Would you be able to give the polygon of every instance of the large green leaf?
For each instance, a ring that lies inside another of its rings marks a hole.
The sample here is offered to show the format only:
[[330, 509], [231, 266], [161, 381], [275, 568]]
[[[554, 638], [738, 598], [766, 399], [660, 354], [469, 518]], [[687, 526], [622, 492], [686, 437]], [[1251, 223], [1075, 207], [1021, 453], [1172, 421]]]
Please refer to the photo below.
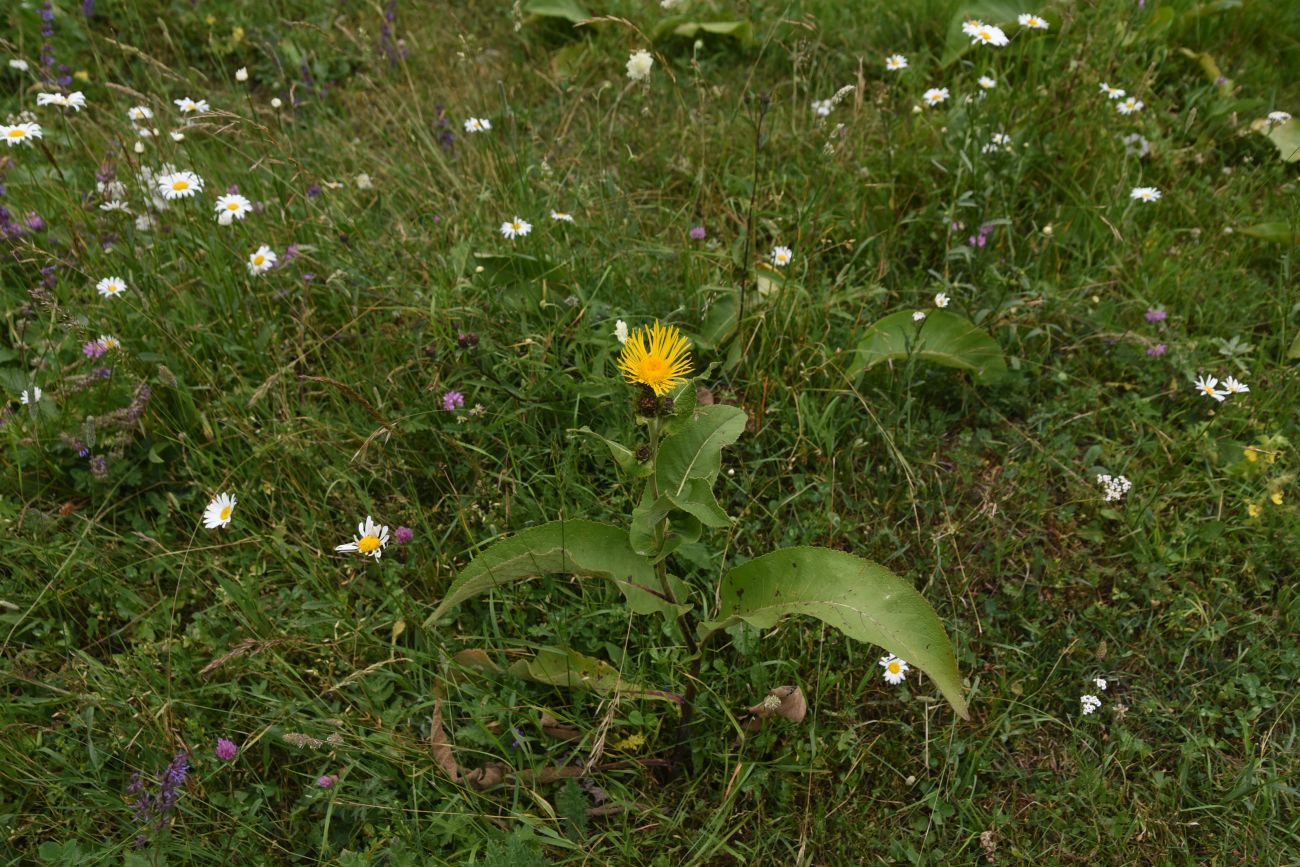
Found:
[[904, 310], [886, 316], [868, 328], [856, 347], [857, 356], [850, 368], [851, 379], [873, 366], [885, 361], [906, 359], [910, 354], [934, 363], [970, 371], [977, 382], [984, 384], [993, 382], [1005, 374], [1007, 369], [1000, 347], [993, 338], [961, 316], [944, 310], [930, 310], [921, 323], [914, 322], [912, 312]]
[[1268, 222], [1238, 229], [1238, 233], [1274, 243], [1293, 244], [1300, 243], [1300, 233], [1294, 229], [1287, 222]]
[[748, 20], [707, 21], [690, 20], [687, 16], [673, 16], [660, 21], [652, 31], [652, 39], [657, 41], [668, 35], [678, 36], [691, 39], [703, 33], [732, 37], [742, 42], [749, 42], [752, 37], [752, 26]]
[[632, 611], [638, 614], [661, 612], [674, 617], [676, 610], [664, 599], [651, 561], [630, 548], [626, 531], [618, 527], [584, 520], [555, 521], [528, 529], [496, 543], [481, 553], [462, 570], [436, 609], [425, 622], [426, 627], [460, 602], [485, 592], [546, 574], [568, 574], [611, 580], [622, 590]]
[[816, 617], [852, 638], [881, 646], [927, 674], [960, 716], [969, 719], [953, 650], [938, 616], [918, 591], [885, 567], [844, 552], [822, 548], [802, 547], [783, 549], [757, 558], [730, 570], [721, 582], [718, 619], [698, 626], [701, 638], [742, 621], [760, 629], [769, 629], [786, 616], [801, 614]]
[[718, 404], [699, 408], [693, 418], [672, 437], [660, 444], [655, 473], [660, 495], [672, 497], [688, 497], [692, 480], [704, 480], [710, 487], [716, 479], [721, 467], [721, 451], [724, 446], [734, 443], [744, 431], [747, 417], [743, 410], [733, 406]]
[[1280, 158], [1286, 162], [1293, 162], [1300, 161], [1300, 120], [1293, 118], [1283, 123], [1278, 124], [1260, 120], [1256, 125], [1278, 150]]
[[531, 0], [522, 7], [524, 12], [531, 15], [564, 19], [576, 24], [591, 17], [588, 11], [576, 0]]
[[519, 660], [510, 667], [510, 672], [519, 677], [555, 686], [587, 689], [601, 693], [617, 692], [627, 696], [673, 701], [680, 704], [680, 698], [674, 694], [659, 690], [652, 690], [624, 680], [614, 667], [605, 662], [573, 651], [556, 648], [542, 648], [532, 660]]

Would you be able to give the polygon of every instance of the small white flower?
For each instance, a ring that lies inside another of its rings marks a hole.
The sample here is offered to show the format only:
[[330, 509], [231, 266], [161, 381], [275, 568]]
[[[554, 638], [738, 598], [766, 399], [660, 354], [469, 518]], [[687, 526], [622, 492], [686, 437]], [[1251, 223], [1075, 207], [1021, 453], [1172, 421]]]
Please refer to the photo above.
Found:
[[980, 88], [987, 90], [994, 89], [997, 85], [996, 80], [988, 76], [981, 76], [977, 82]]
[[1120, 113], [1126, 115], [1132, 114], [1141, 110], [1144, 106], [1143, 102], [1133, 97], [1129, 97], [1116, 105], [1116, 110]]
[[1106, 691], [1108, 687], [1108, 681], [1104, 678], [1098, 677], [1094, 679], [1095, 686], [1101, 691]]
[[620, 319], [616, 321], [614, 333], [620, 344], [625, 344], [629, 337], [629, 331], [627, 323], [623, 320]]
[[914, 322], [922, 322], [926, 317], [926, 313], [923, 311], [915, 311], [912, 316]]
[[177, 131], [173, 131], [169, 134], [173, 141], [177, 142], [181, 142], [186, 138], [183, 132]]
[[896, 685], [904, 681], [906, 673], [909, 669], [908, 663], [894, 655], [891, 654], [880, 658], [879, 665], [884, 669], [883, 676], [889, 685]]
[[1123, 476], [1113, 477], [1108, 474], [1099, 474], [1096, 478], [1097, 483], [1103, 488], [1103, 498], [1105, 502], [1117, 502], [1123, 499], [1132, 486], [1130, 480]]
[[1145, 157], [1150, 151], [1150, 142], [1145, 137], [1138, 133], [1131, 133], [1131, 134], [1123, 136], [1121, 140], [1125, 147], [1125, 154], [1128, 156], [1135, 156], [1140, 159]]
[[143, 154], [146, 150], [145, 146], [143, 142], [137, 141], [133, 146], [134, 153], [139, 154]]
[[67, 102], [66, 97], [60, 93], [39, 93], [36, 97], [36, 104], [39, 108], [51, 105], [58, 106], [66, 106]]
[[949, 297], [946, 293], [940, 292], [934, 296], [934, 304], [936, 308], [946, 308], [950, 301]]
[[1095, 712], [1101, 705], [1100, 699], [1094, 695], [1081, 695], [1080, 700], [1082, 707], [1082, 711], [1084, 715], [1089, 715]]
[[271, 107], [274, 109], [278, 109], [282, 107], [283, 101], [278, 97], [273, 97], [270, 102]]
[[1036, 15], [1026, 13], [1019, 15], [1018, 20], [1019, 25], [1024, 28], [1045, 30], [1049, 29], [1050, 25], [1046, 20]]
[[1217, 389], [1218, 379], [1211, 376], [1209, 377], [1198, 377], [1195, 383], [1196, 388], [1202, 392], [1205, 396], [1210, 397], [1219, 402], [1224, 401], [1229, 392]]
[[163, 174], [157, 178], [158, 189], [163, 199], [169, 201], [193, 196], [203, 189], [203, 180], [192, 171], [177, 171]]
[[1146, 202], [1153, 202], [1157, 201], [1162, 197], [1162, 193], [1158, 188], [1152, 187], [1136, 187], [1131, 190], [1130, 198], [1134, 200]]
[[39, 387], [33, 385], [30, 391], [26, 390], [21, 391], [20, 396], [20, 401], [22, 405], [27, 405], [34, 404], [42, 398], [43, 392]]
[[923, 95], [923, 99], [927, 105], [934, 106], [946, 101], [949, 97], [949, 90], [946, 88], [932, 88], [925, 91]]
[[993, 153], [998, 152], [1004, 147], [1010, 147], [1012, 143], [1009, 135], [1000, 132], [994, 133], [989, 143], [984, 145], [980, 150], [984, 153]]
[[532, 225], [516, 215], [511, 221], [505, 222], [501, 225], [501, 231], [504, 237], [508, 239], [513, 239], [525, 236], [531, 231]]
[[7, 65], [11, 68], [21, 72], [29, 70], [29, 65], [26, 60], [18, 59], [10, 59]]
[[106, 212], [130, 212], [130, 207], [128, 203], [121, 200], [114, 199], [103, 203], [99, 206], [100, 210]]
[[1124, 89], [1112, 86], [1107, 83], [1103, 82], [1099, 86], [1100, 92], [1107, 96], [1111, 100], [1121, 99], [1127, 95]]
[[205, 509], [203, 516], [204, 526], [208, 529], [214, 529], [228, 526], [237, 502], [236, 497], [228, 493], [222, 493], [212, 500]]
[[573, 223], [575, 219], [571, 213], [550, 210], [550, 218], [554, 221]]
[[157, 227], [157, 222], [153, 216], [149, 214], [138, 215], [135, 221], [135, 226], [138, 231], [149, 231]]
[[781, 246], [775, 246], [772, 250], [770, 256], [772, 264], [777, 267], [784, 267], [789, 264], [792, 259], [792, 251], [789, 247]]
[[174, 100], [174, 103], [182, 113], [197, 113], [208, 112], [210, 108], [206, 100], [195, 100], [188, 97]]
[[1250, 392], [1249, 386], [1231, 376], [1227, 376], [1222, 384], [1225, 391], [1231, 394], [1238, 394]]
[[811, 104], [812, 111], [819, 117], [825, 117], [829, 115], [834, 107], [834, 103], [829, 99], [824, 100], [813, 100]]
[[102, 278], [96, 285], [97, 292], [102, 296], [108, 298], [114, 297], [124, 292], [127, 288], [126, 282], [117, 276]]
[[632, 53], [627, 61], [626, 68], [628, 78], [635, 82], [648, 80], [653, 64], [653, 58], [648, 51], [641, 49]]
[[1273, 111], [1268, 113], [1267, 120], [1270, 126], [1283, 124], [1291, 120], [1292, 116], [1290, 113], [1283, 111]]
[[238, 194], [228, 194], [219, 197], [216, 201], [215, 208], [218, 224], [223, 225], [231, 225], [235, 219], [242, 220], [252, 209], [252, 204], [248, 198]]
[[368, 514], [364, 522], [358, 524], [357, 533], [352, 542], [336, 546], [335, 551], [343, 553], [350, 552], [359, 552], [365, 556], [373, 556], [376, 560], [380, 559], [383, 550], [389, 540], [389, 527], [377, 525]]
[[235, 74], [235, 78], [237, 82], [246, 82], [250, 76], [246, 67], [240, 67]]
[[277, 255], [268, 245], [262, 245], [248, 257], [247, 267], [250, 275], [257, 276], [271, 269], [277, 261]]
[[105, 351], [112, 351], [118, 349], [122, 346], [119, 339], [113, 335], [101, 334], [96, 341]]
[[369, 190], [373, 188], [373, 183], [371, 177], [366, 173], [361, 173], [356, 176], [354, 180], [358, 190]]
[[1001, 47], [1009, 44], [1009, 40], [1005, 33], [999, 27], [975, 20], [964, 22], [962, 28], [964, 33], [972, 38], [971, 44], [983, 44]]
[[43, 131], [39, 124], [32, 122], [21, 122], [13, 125], [0, 125], [0, 134], [10, 148], [20, 144], [30, 146], [33, 139], [43, 138]]
[[466, 133], [479, 133], [492, 130], [490, 119], [484, 118], [476, 118], [472, 117], [465, 120], [463, 125]]
[[133, 107], [128, 110], [128, 117], [133, 123], [154, 118], [154, 114], [151, 108], [142, 105]]
[[908, 67], [908, 60], [904, 55], [898, 54], [891, 54], [885, 60], [885, 68], [889, 71], [900, 71]]

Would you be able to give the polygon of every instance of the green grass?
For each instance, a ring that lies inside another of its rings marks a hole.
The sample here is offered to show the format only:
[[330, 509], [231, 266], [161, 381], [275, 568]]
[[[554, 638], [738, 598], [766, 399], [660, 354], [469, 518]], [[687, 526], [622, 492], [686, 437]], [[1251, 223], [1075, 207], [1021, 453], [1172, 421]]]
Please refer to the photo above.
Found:
[[[681, 864], [1286, 864], [1300, 859], [1297, 780], [1296, 420], [1296, 250], [1240, 231], [1267, 221], [1299, 226], [1294, 169], [1249, 123], [1275, 109], [1300, 112], [1295, 66], [1300, 14], [1257, 1], [1218, 13], [1187, 1], [1045, 6], [1054, 27], [942, 64], [955, 3], [717, 3], [708, 18], [746, 18], [753, 38], [658, 39], [650, 85], [628, 87], [623, 64], [666, 13], [656, 3], [586, 3], [615, 21], [517, 20], [509, 4], [400, 4], [385, 43], [384, 4], [98, 2], [92, 18], [61, 2], [51, 43], [89, 100], [80, 114], [35, 107], [34, 78], [1, 65], [3, 114], [36, 111], [44, 147], [3, 149], [4, 205], [17, 221], [35, 210], [49, 227], [0, 241], [5, 314], [0, 379], [9, 400], [0, 459], [0, 830], [4, 863]], [[737, 633], [706, 656], [686, 773], [665, 784], [642, 762], [671, 753], [676, 719], [668, 704], [543, 687], [503, 671], [543, 646], [569, 647], [612, 663], [628, 681], [683, 692], [687, 673], [679, 634], [659, 617], [631, 618], [613, 589], [552, 577], [468, 602], [426, 630], [422, 625], [460, 568], [493, 539], [560, 516], [623, 522], [638, 492], [579, 427], [636, 442], [629, 388], [615, 376], [615, 319], [675, 322], [696, 340], [707, 387], [750, 413], [751, 427], [725, 458], [717, 496], [734, 521], [671, 560], [707, 608], [724, 569], [781, 545], [825, 544], [878, 561], [912, 582], [938, 611], [956, 647], [973, 719], [959, 721], [925, 679], [886, 687], [873, 649], [804, 618]], [[929, 308], [936, 291], [999, 342], [1012, 371], [989, 387], [947, 368], [906, 363], [846, 376], [859, 335], [887, 312]], [[151, 232], [98, 209], [97, 169], [126, 180], [165, 161], [203, 176], [204, 194], [167, 210]], [[151, 778], [181, 749], [194, 763], [172, 826], [139, 851], [127, 787], [134, 771]], [[485, 790], [446, 778], [429, 740], [436, 705], [461, 768], [506, 763], [518, 776]], [[802, 687], [809, 716], [741, 736], [741, 711], [784, 683]], [[334, 554], [367, 513], [416, 535], [375, 563]], [[17, 4], [1, 13], [0, 55], [40, 62], [40, 18]], [[752, 268], [778, 242], [795, 250], [783, 288], [759, 298]], [[211, 201], [231, 183], [266, 209], [229, 228], [215, 225]], [[1218, 405], [1194, 392], [1194, 376], [1239, 376], [1252, 390]], [[206, 98], [216, 111], [173, 143], [174, 97]], [[707, 319], [747, 290], [742, 330], [712, 342]], [[126, 108], [150, 104], [161, 132], [137, 157]], [[541, 782], [529, 772], [584, 762], [604, 748], [589, 783]], [[239, 495], [233, 524], [207, 532], [198, 517], [213, 494]], [[243, 265], [261, 243], [298, 257], [257, 279]], [[1121, 118], [1097, 91], [1100, 80], [1124, 87], [1147, 107]], [[1103, 504], [1094, 474], [1125, 474], [1135, 485], [1122, 504]], [[1083, 717], [1078, 701], [1098, 675], [1110, 680], [1101, 712]], [[91, 362], [80, 347], [104, 332], [120, 337], [123, 350]], [[486, 411], [462, 422], [440, 406], [450, 388]], [[130, 284], [124, 298], [100, 299], [93, 284], [112, 273]], [[1212, 57], [1231, 84], [1218, 87], [1184, 50]], [[858, 86], [823, 122], [808, 103]], [[925, 88], [950, 87], [945, 107], [912, 111]], [[512, 244], [497, 227], [518, 213], [535, 231]], [[1126, 155], [1120, 136], [1137, 131], [1152, 143], [1146, 159]], [[577, 728], [577, 741], [547, 735], [543, 712]], [[242, 745], [233, 764], [212, 756], [218, 736]], [[983, 101], [963, 103], [985, 73], [999, 82]], [[501, 672], [486, 675], [460, 652], [482, 650]], [[1010, 153], [981, 153], [995, 131], [1014, 139]], [[33, 412], [15, 396], [34, 382], [46, 392]], [[121, 418], [143, 384], [151, 391], [138, 419]], [[1137, 185], [1160, 187], [1160, 203], [1130, 203]], [[463, 134], [468, 116], [491, 118], [491, 134]], [[881, 69], [895, 50], [911, 61], [901, 76]], [[982, 224], [994, 225], [984, 248], [966, 243]], [[97, 475], [72, 438], [106, 461]]]

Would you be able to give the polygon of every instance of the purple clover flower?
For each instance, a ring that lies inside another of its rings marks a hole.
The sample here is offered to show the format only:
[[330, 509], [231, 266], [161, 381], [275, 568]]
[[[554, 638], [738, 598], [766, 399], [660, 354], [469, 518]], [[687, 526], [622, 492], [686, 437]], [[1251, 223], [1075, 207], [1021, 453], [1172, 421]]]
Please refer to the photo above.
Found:
[[445, 393], [442, 398], [442, 404], [445, 411], [453, 411], [464, 406], [465, 400], [464, 395], [457, 391], [452, 390]]
[[399, 545], [407, 545], [413, 538], [413, 532], [411, 528], [405, 526], [401, 526], [396, 529], [394, 536], [394, 541]]
[[98, 340], [92, 340], [83, 344], [82, 350], [84, 355], [90, 359], [97, 359], [107, 352], [107, 348]]
[[705, 238], [707, 233], [705, 228], [702, 224], [691, 228], [689, 232], [689, 237], [693, 240], [701, 240]]
[[337, 783], [339, 779], [337, 775], [322, 775], [317, 779], [316, 784], [319, 788], [327, 789], [331, 788]]
[[1164, 343], [1160, 343], [1146, 349], [1147, 356], [1156, 357], [1162, 356], [1167, 350], [1167, 345]]
[[1167, 312], [1162, 308], [1148, 308], [1145, 314], [1145, 321], [1152, 323], [1163, 322], [1167, 317]]
[[218, 738], [215, 749], [215, 754], [218, 759], [228, 762], [232, 761], [236, 758], [238, 751], [237, 745], [232, 741], [226, 738]]

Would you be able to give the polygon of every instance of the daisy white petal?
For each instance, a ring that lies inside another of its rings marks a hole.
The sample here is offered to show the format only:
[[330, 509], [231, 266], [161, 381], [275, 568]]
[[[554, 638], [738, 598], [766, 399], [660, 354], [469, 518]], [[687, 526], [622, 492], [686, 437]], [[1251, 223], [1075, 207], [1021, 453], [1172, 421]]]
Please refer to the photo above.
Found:
[[205, 509], [203, 516], [204, 526], [208, 529], [215, 529], [229, 525], [237, 501], [234, 495], [227, 493], [222, 493], [212, 500]]

